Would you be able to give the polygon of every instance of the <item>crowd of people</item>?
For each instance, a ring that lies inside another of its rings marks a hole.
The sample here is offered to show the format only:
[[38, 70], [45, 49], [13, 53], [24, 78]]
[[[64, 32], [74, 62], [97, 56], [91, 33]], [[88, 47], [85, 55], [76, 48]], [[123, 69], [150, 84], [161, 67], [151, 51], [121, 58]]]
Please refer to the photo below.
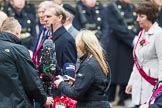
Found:
[[[104, 5], [99, 1], [95, 0], [77, 0], [75, 7], [69, 3], [65, 3], [61, 0], [46, 0], [39, 3], [37, 8], [32, 4], [24, 0], [10, 0], [8, 1], [0, 1], [4, 3], [0, 7], [0, 64], [0, 85], [2, 86], [0, 90], [1, 102], [0, 107], [6, 108], [10, 106], [13, 108], [44, 108], [45, 106], [50, 107], [54, 104], [55, 97], [68, 96], [68, 97], [77, 101], [76, 108], [109, 108], [114, 107], [110, 104], [115, 101], [117, 87], [119, 87], [118, 95], [119, 99], [117, 103], [118, 105], [125, 106], [125, 102], [128, 98], [132, 100], [133, 108], [158, 108], [162, 107], [162, 91], [158, 82], [162, 80], [162, 52], [160, 43], [162, 42], [162, 7], [162, 2], [158, 0], [143, 0], [136, 5], [131, 2], [131, 0], [116, 0]], [[69, 80], [65, 82], [64, 75], [69, 75]]]

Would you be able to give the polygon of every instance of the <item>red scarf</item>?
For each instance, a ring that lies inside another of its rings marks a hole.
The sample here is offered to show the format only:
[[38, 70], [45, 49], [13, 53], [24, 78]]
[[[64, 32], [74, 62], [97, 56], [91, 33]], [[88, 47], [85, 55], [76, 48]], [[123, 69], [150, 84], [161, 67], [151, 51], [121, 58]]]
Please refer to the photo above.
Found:
[[139, 43], [139, 41], [141, 37], [144, 30], [140, 31], [140, 32], [138, 36], [138, 40], [134, 48], [133, 55], [134, 60], [134, 64], [135, 64], [137, 68], [139, 73], [140, 73], [142, 77], [152, 85], [155, 86], [157, 81], [159, 80], [156, 78], [151, 77], [145, 73], [143, 69], [142, 69], [138, 63], [135, 51], [137, 47], [137, 46]]

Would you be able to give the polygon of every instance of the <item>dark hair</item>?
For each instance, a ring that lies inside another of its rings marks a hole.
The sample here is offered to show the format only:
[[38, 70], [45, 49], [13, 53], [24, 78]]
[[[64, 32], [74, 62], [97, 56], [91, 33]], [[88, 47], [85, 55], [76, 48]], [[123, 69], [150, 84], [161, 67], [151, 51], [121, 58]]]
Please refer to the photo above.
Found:
[[139, 14], [143, 14], [147, 16], [147, 19], [151, 21], [152, 23], [152, 24], [157, 20], [158, 16], [158, 11], [159, 13], [158, 6], [156, 4], [150, 1], [147, 1], [139, 3], [136, 9], [136, 13]]

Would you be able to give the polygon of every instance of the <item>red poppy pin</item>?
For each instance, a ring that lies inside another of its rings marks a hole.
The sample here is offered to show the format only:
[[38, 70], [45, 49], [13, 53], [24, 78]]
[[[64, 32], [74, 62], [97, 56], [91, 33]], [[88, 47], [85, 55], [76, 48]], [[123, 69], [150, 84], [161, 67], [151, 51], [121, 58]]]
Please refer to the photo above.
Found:
[[140, 45], [143, 46], [144, 46], [145, 43], [146, 45], [146, 39], [143, 38], [140, 42]]

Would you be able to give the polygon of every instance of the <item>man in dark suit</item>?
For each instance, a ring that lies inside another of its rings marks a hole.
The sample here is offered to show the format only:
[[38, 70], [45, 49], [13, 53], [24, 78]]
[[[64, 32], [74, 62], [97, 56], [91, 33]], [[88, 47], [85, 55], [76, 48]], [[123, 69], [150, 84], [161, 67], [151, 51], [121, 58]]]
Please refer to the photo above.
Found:
[[[52, 39], [55, 45], [56, 57], [57, 64], [56, 71], [59, 72], [63, 69], [64, 64], [67, 63], [72, 63], [76, 64], [77, 58], [77, 52], [75, 44], [75, 40], [74, 39], [67, 31], [63, 25], [66, 19], [66, 17], [65, 10], [61, 6], [57, 4], [53, 4], [53, 5], [48, 7], [48, 10], [45, 10], [44, 16], [46, 17], [44, 19], [46, 27], [50, 30], [51, 30], [52, 34]], [[53, 97], [57, 96], [61, 96], [61, 92], [60, 91], [55, 89]], [[73, 77], [75, 73], [70, 73], [69, 75]]]
[[[66, 19], [66, 15], [64, 9], [60, 6], [56, 4], [52, 4], [54, 5], [47, 8], [49, 9], [45, 11], [44, 16], [45, 14], [45, 18], [44, 20], [46, 23], [46, 27], [52, 31], [53, 31], [52, 39], [55, 44], [56, 51], [56, 55], [57, 65], [62, 69], [64, 64], [68, 62], [73, 63], [75, 64], [77, 59], [77, 53], [76, 49], [75, 42], [74, 38], [69, 34], [63, 25]], [[52, 25], [52, 29], [51, 27]]]
[[40, 63], [38, 62], [40, 62], [41, 54], [42, 54], [41, 49], [42, 51], [44, 41], [51, 35], [50, 29], [49, 31], [47, 27], [45, 27], [44, 14], [44, 13], [48, 6], [52, 4], [54, 2], [50, 1], [44, 1], [42, 2], [38, 5], [38, 14], [39, 24], [40, 32], [39, 30], [39, 35], [38, 35], [36, 40], [35, 43], [33, 50], [33, 54], [32, 59], [34, 63], [35, 63], [38, 67]]

